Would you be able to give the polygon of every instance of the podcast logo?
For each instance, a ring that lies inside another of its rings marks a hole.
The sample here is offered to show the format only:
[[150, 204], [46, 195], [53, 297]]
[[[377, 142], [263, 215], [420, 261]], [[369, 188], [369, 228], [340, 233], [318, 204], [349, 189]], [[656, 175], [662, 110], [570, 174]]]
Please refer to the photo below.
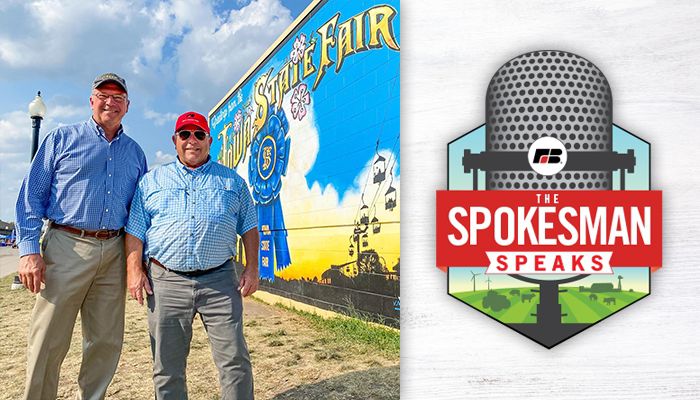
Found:
[[504, 64], [493, 76], [486, 94], [486, 123], [448, 143], [448, 190], [437, 191], [436, 230], [436, 266], [448, 273], [448, 293], [456, 299], [544, 346], [551, 348], [648, 296], [651, 290], [651, 274], [662, 264], [662, 192], [650, 189], [650, 143], [612, 122], [612, 93], [604, 74], [589, 61], [572, 53], [560, 51], [537, 51], [518, 56]]

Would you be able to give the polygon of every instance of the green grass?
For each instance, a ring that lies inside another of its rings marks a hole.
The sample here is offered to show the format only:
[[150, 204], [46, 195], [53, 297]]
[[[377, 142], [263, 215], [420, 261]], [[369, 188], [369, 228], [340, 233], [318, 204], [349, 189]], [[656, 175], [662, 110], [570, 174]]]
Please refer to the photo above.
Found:
[[[579, 292], [578, 289], [569, 288], [567, 292], [560, 294], [559, 298], [563, 313], [568, 313], [569, 315], [563, 318], [562, 323], [593, 323], [598, 321], [634, 302], [645, 296], [647, 293], [635, 292], [616, 292], [596, 293], [597, 300], [590, 300], [591, 292]], [[602, 301], [606, 298], [615, 298], [615, 304], [606, 304]]]
[[507, 297], [511, 304], [508, 308], [495, 312], [489, 308], [483, 308], [482, 301], [487, 294], [489, 290], [481, 290], [473, 292], [465, 292], [453, 293], [454, 296], [475, 308], [505, 323], [536, 323], [536, 318], [530, 314], [535, 312], [539, 297], [539, 293], [531, 292], [531, 288], [527, 288], [515, 288], [519, 290], [521, 294], [534, 294], [535, 296], [529, 301], [522, 302], [520, 296], [512, 296], [508, 293], [514, 288], [500, 289], [493, 290], [496, 292]]
[[314, 328], [326, 334], [328, 339], [343, 347], [351, 345], [366, 347], [384, 354], [390, 357], [398, 357], [400, 354], [400, 333], [398, 330], [382, 326], [372, 322], [360, 315], [349, 317], [340, 316], [329, 318], [322, 317], [317, 314], [304, 311], [293, 308], [277, 303], [276, 306], [294, 313], [308, 320]]
[[[635, 292], [620, 292], [598, 293], [596, 301], [589, 299], [591, 292], [579, 292], [578, 288], [568, 287], [561, 287], [568, 290], [559, 294], [559, 303], [562, 307], [562, 312], [568, 315], [562, 318], [562, 323], [594, 323], [621, 309], [645, 296], [647, 293]], [[489, 291], [485, 290], [451, 293], [457, 298], [482, 312], [495, 318], [504, 323], [535, 323], [537, 318], [530, 314], [536, 313], [536, 307], [539, 301], [539, 294], [531, 291], [531, 287], [525, 288], [495, 289], [498, 294], [506, 296], [510, 302], [510, 307], [495, 312], [489, 308], [484, 308], [482, 304], [483, 299]], [[508, 293], [514, 289], [520, 290], [521, 294], [531, 293], [535, 295], [530, 302], [522, 302], [520, 296], [512, 296]], [[605, 304], [603, 300], [610, 297], [615, 298], [615, 304]]]

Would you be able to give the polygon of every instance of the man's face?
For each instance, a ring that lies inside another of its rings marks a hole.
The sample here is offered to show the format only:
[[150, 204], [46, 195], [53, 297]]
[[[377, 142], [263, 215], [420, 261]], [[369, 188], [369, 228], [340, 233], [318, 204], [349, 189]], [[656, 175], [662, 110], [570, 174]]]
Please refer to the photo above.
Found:
[[[189, 168], [196, 168], [204, 164], [207, 160], [209, 153], [210, 146], [212, 142], [211, 136], [207, 135], [203, 140], [199, 140], [193, 132], [199, 131], [204, 132], [202, 129], [194, 125], [186, 125], [173, 135], [173, 142], [175, 145], [179, 160]], [[182, 139], [180, 133], [177, 133], [183, 131], [189, 131], [190, 133], [188, 139]]]
[[114, 128], [118, 127], [121, 123], [122, 119], [128, 110], [129, 101], [125, 92], [120, 86], [112, 82], [108, 82], [99, 86], [98, 88], [94, 89], [90, 97], [90, 103], [94, 120], [103, 127]]

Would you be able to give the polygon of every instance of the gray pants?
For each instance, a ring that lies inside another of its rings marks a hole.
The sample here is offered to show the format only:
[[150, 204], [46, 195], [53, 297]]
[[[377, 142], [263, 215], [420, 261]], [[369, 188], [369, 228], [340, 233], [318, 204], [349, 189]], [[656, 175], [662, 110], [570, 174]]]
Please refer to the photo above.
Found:
[[153, 376], [156, 399], [187, 399], [186, 374], [186, 364], [192, 337], [192, 324], [195, 314], [199, 314], [208, 336], [214, 361], [219, 373], [222, 400], [245, 399], [253, 399], [253, 380], [249, 354], [243, 335], [242, 308], [242, 299], [237, 289], [238, 283], [232, 261], [227, 261], [223, 267], [201, 276], [189, 277], [168, 271], [154, 264], [150, 266], [149, 273], [152, 283], [153, 295], [148, 297], [148, 320], [153, 358]]

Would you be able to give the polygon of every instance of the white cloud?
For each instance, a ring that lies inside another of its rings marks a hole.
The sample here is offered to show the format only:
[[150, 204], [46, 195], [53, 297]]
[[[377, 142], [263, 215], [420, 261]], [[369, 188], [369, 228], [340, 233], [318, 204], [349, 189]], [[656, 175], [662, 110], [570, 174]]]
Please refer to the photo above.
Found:
[[3, 69], [35, 71], [46, 73], [64, 73], [70, 76], [83, 78], [85, 74], [92, 75], [108, 66], [118, 69], [125, 67], [125, 56], [138, 53], [140, 48], [138, 39], [144, 35], [149, 27], [148, 17], [137, 13], [143, 3], [124, 0], [114, 0], [102, 5], [75, 0], [38, 0], [8, 7], [6, 18], [23, 21], [25, 29], [0, 28], [0, 65]]
[[[227, 17], [214, 24], [193, 23], [191, 32], [184, 37], [177, 50], [179, 61], [177, 80], [182, 91], [183, 101], [197, 108], [207, 108], [212, 106], [230, 89], [273, 42], [292, 22], [291, 12], [281, 4], [280, 0], [257, 0], [238, 10], [231, 11]], [[201, 18], [211, 21], [209, 15], [202, 15]]]
[[49, 103], [46, 108], [50, 107], [50, 111], [52, 115], [59, 116], [63, 120], [69, 120], [71, 121], [79, 119], [83, 116], [86, 120], [88, 115], [91, 115], [91, 112], [87, 104], [83, 106], [68, 105], [60, 104], [55, 104]]
[[166, 153], [160, 150], [158, 150], [155, 154], [155, 159], [149, 169], [153, 169], [157, 166], [169, 163], [170, 162], [175, 161], [177, 155]]
[[[0, 153], [0, 200], [0, 219], [7, 221], [14, 221], [14, 207], [21, 182], [29, 167], [32, 136], [31, 120], [28, 115], [27, 111], [16, 110], [0, 115], [0, 131], [3, 135], [4, 140]], [[67, 104], [61, 106], [50, 103], [46, 105], [51, 112], [42, 122], [39, 139], [39, 143], [50, 130], [58, 126], [77, 121], [90, 115], [89, 107], [85, 106], [78, 106]]]
[[143, 0], [117, 0], [97, 4], [80, 0], [37, 0], [30, 2], [13, 2], [5, 5], [0, 20], [0, 76], [29, 77], [39, 73], [44, 77], [55, 76], [83, 84], [87, 78], [109, 70], [122, 74], [128, 80], [130, 91], [156, 102], [170, 80], [177, 80], [178, 98], [189, 107], [208, 111], [247, 70], [292, 21], [291, 12], [281, 4], [280, 0], [255, 0], [238, 10], [233, 10], [224, 15], [217, 15], [210, 1], [200, 0], [177, 0], [154, 3]]
[[7, 221], [14, 221], [14, 207], [22, 179], [27, 170], [29, 165], [31, 141], [31, 122], [26, 112], [20, 111], [14, 111], [0, 116], [0, 130], [4, 137], [2, 149], [0, 153], [0, 175], [1, 179], [0, 186], [0, 219]]
[[155, 125], [159, 126], [163, 126], [167, 123], [171, 123], [173, 126], [178, 117], [178, 115], [174, 113], [159, 113], [154, 111], [150, 109], [146, 109], [144, 112], [144, 116], [145, 118], [153, 121]]

